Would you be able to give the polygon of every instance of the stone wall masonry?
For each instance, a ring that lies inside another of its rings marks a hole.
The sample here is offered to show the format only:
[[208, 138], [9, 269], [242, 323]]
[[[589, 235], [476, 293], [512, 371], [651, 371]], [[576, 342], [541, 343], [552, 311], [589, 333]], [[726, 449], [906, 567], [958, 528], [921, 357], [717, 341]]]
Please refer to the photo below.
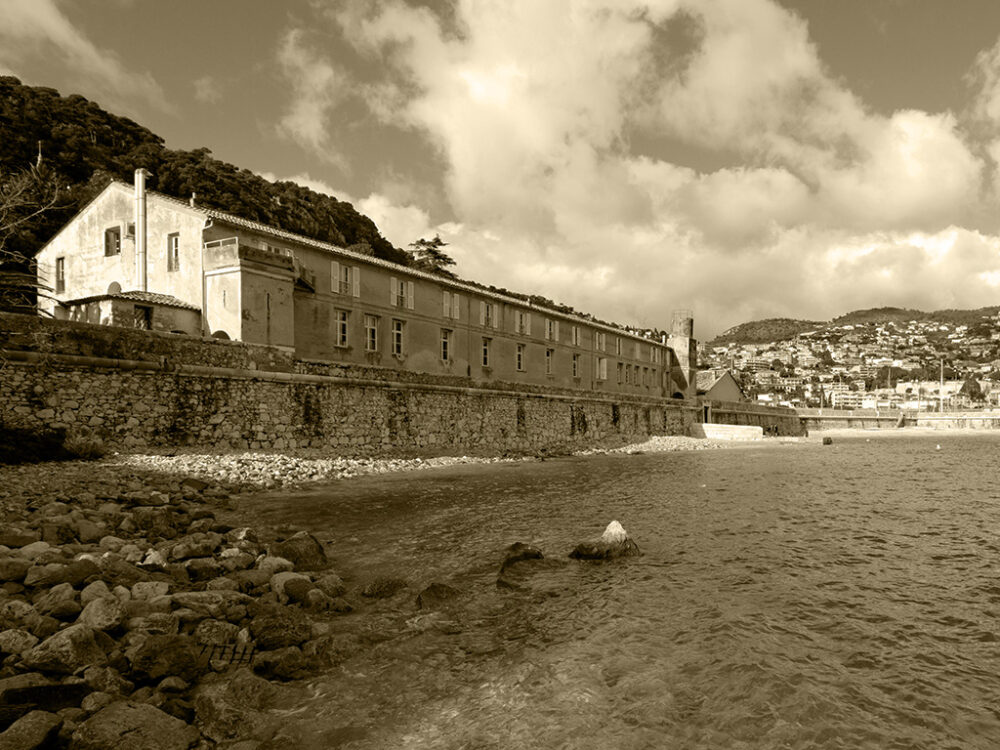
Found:
[[[94, 356], [93, 342], [111, 343], [122, 329], [83, 330], [81, 346], [63, 327], [82, 325], [46, 320], [37, 330], [54, 332], [40, 352], [25, 345], [0, 351], [0, 426], [94, 431], [115, 449], [162, 448], [176, 446], [221, 450], [318, 448], [343, 456], [498, 454], [510, 451], [561, 450], [619, 444], [657, 435], [687, 434], [697, 412], [693, 405], [680, 401], [539, 388], [517, 390], [510, 384], [475, 385], [468, 379], [383, 373], [357, 368], [304, 367], [262, 347], [167, 336], [139, 331], [124, 331], [130, 346], [112, 347], [111, 353], [142, 355], [131, 359]], [[269, 356], [288, 370], [260, 368]], [[204, 362], [252, 363], [254, 367], [215, 366]], [[217, 358], [200, 355], [199, 345], [209, 353], [224, 352]], [[144, 340], [152, 342], [148, 350], [141, 346]]]
[[806, 425], [795, 410], [787, 407], [764, 406], [752, 403], [713, 401], [703, 404], [710, 409], [708, 421], [718, 424], [762, 427], [765, 434], [785, 436], [801, 436], [806, 434]]

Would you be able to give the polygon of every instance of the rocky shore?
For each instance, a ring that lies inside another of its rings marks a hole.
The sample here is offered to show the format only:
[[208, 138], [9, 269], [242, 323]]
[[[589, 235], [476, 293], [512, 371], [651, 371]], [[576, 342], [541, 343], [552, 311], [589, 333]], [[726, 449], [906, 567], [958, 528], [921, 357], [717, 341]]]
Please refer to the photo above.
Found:
[[[248, 453], [221, 455], [185, 453], [172, 455], [113, 455], [97, 461], [0, 466], [0, 750], [54, 747], [87, 750], [112, 747], [170, 749], [228, 747], [252, 750], [270, 747], [257, 710], [286, 682], [328, 671], [359, 648], [359, 637], [337, 623], [349, 613], [377, 612], [400, 596], [412, 598], [405, 608], [432, 608], [456, 593], [436, 582], [414, 597], [402, 580], [391, 578], [346, 583], [334, 568], [332, 544], [303, 531], [239, 526], [234, 494], [383, 472], [518, 459], [459, 458], [352, 460], [301, 455]], [[617, 451], [688, 450], [708, 442], [682, 438], [659, 438]]]

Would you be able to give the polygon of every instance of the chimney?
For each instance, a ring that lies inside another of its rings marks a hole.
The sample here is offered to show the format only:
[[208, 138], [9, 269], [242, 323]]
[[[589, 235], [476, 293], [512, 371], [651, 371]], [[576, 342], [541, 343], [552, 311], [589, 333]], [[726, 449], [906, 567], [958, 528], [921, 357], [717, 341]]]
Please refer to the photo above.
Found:
[[145, 178], [152, 176], [147, 170], [140, 168], [135, 171], [134, 179], [135, 197], [135, 211], [134, 220], [135, 224], [136, 274], [138, 285], [141, 291], [148, 291], [147, 264], [147, 215]]

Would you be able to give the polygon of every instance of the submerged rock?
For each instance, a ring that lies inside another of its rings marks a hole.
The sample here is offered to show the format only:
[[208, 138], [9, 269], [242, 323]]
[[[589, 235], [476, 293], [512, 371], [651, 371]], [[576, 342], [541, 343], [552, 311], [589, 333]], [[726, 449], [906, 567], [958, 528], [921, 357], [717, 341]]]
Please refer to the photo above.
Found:
[[595, 541], [579, 543], [569, 556], [574, 559], [605, 560], [631, 556], [640, 556], [641, 552], [638, 547], [618, 521], [612, 521], [607, 527], [601, 537]]

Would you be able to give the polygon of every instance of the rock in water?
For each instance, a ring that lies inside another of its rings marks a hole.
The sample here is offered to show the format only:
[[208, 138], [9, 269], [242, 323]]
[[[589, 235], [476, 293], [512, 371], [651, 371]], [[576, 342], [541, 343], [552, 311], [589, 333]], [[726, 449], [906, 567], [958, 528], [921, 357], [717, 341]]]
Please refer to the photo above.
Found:
[[611, 521], [599, 540], [581, 543], [570, 553], [570, 557], [576, 559], [605, 560], [621, 557], [642, 555], [639, 548], [618, 521]]

